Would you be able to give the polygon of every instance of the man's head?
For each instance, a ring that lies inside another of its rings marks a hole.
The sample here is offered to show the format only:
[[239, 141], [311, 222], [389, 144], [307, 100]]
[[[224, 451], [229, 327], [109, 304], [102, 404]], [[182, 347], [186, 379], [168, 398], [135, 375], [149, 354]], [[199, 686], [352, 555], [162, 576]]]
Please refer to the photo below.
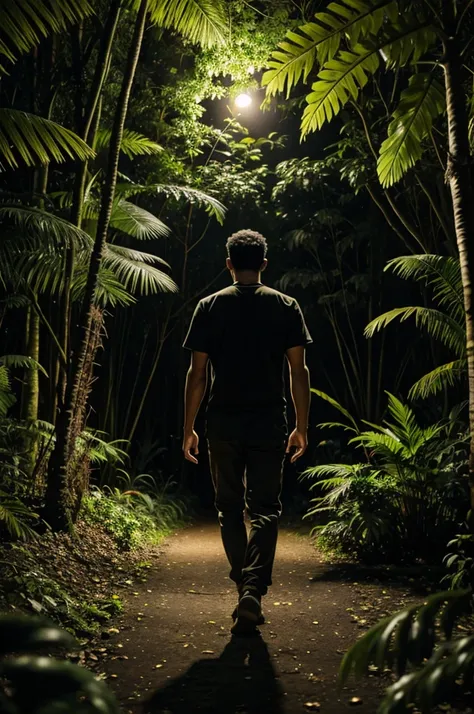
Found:
[[266, 258], [267, 250], [267, 242], [263, 235], [255, 231], [246, 229], [237, 232], [229, 237], [227, 241], [227, 253], [228, 251], [227, 265], [228, 269], [235, 273], [259, 273], [266, 268], [267, 262]]

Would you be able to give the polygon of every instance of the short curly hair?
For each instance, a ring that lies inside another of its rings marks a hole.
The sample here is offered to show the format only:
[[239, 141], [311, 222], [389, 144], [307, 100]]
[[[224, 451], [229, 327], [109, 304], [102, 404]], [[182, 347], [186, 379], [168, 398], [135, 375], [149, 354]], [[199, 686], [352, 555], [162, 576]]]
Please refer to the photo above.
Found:
[[263, 235], [255, 231], [249, 229], [245, 229], [237, 232], [229, 237], [226, 244], [228, 256], [236, 270], [247, 270], [258, 271], [266, 257], [267, 251], [267, 242]]

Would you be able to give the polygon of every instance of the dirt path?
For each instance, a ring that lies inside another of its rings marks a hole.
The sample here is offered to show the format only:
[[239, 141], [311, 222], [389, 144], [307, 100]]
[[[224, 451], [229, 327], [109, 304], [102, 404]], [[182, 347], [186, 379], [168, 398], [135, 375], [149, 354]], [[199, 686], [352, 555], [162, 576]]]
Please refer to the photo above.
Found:
[[132, 583], [124, 618], [109, 643], [113, 657], [104, 664], [109, 681], [116, 691], [125, 711], [158, 714], [189, 714], [195, 712], [210, 714], [290, 714], [318, 709], [305, 706], [308, 702], [318, 703], [322, 713], [334, 714], [354, 709], [363, 714], [375, 713], [383, 684], [376, 676], [356, 683], [338, 692], [335, 683], [343, 651], [378, 617], [405, 604], [411, 599], [405, 588], [387, 588], [381, 582], [357, 584], [322, 564], [308, 539], [288, 530], [281, 531], [274, 574], [274, 586], [263, 602], [268, 623], [261, 628], [262, 638], [230, 640], [231, 613], [237, 599], [227, 575], [227, 564], [224, 558], [217, 525], [206, 524], [191, 527], [170, 538], [156, 567], [151, 568], [147, 584]]

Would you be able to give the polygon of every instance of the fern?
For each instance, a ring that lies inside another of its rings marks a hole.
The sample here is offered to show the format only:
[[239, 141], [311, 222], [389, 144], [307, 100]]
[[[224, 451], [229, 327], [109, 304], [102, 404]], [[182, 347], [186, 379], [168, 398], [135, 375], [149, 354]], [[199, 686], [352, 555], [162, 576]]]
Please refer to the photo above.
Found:
[[423, 153], [422, 140], [430, 134], [434, 119], [445, 110], [445, 96], [444, 89], [435, 79], [433, 74], [423, 73], [418, 73], [411, 76], [408, 87], [402, 92], [400, 101], [388, 129], [388, 137], [381, 146], [377, 167], [379, 179], [383, 187], [388, 187], [399, 181], [402, 177], [421, 157]]

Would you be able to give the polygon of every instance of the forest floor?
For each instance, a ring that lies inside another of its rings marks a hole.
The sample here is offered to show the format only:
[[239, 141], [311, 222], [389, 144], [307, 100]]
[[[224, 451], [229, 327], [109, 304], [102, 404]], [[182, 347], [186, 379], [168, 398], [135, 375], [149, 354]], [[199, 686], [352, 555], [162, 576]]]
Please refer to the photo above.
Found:
[[361, 714], [374, 714], [384, 689], [391, 681], [391, 674], [373, 674], [340, 690], [336, 688], [337, 674], [343, 653], [366, 629], [383, 616], [421, 599], [426, 592], [424, 584], [406, 573], [397, 579], [392, 571], [347, 564], [329, 564], [307, 537], [293, 529], [281, 529], [274, 573], [274, 586], [263, 601], [267, 622], [261, 629], [261, 638], [230, 638], [231, 613], [236, 603], [236, 594], [227, 576], [228, 568], [222, 549], [218, 526], [214, 523], [201, 523], [187, 528], [170, 537], [148, 571], [147, 583], [135, 582], [124, 596], [125, 608], [106, 644], [106, 658], [98, 662], [98, 669], [116, 692], [125, 712], [159, 714], [290, 714], [307, 711], [338, 714], [355, 708]]

